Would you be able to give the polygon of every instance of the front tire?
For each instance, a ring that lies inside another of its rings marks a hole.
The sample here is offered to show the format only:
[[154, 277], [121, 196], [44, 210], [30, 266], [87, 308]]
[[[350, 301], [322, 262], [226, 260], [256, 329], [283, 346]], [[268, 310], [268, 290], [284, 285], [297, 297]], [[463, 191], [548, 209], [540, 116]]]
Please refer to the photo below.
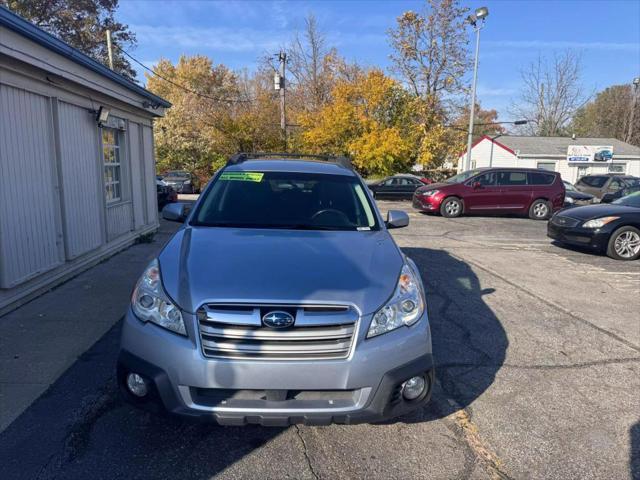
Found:
[[634, 227], [628, 226], [624, 226], [613, 232], [609, 240], [607, 248], [607, 255], [613, 259], [626, 261], [635, 260], [640, 258], [640, 230]]
[[547, 220], [551, 215], [552, 211], [551, 206], [549, 202], [543, 199], [536, 199], [531, 205], [529, 211], [529, 218], [536, 220]]
[[440, 208], [440, 212], [443, 217], [450, 218], [454, 218], [458, 217], [462, 214], [463, 210], [463, 206], [462, 202], [459, 198], [455, 197], [447, 197], [442, 203]]

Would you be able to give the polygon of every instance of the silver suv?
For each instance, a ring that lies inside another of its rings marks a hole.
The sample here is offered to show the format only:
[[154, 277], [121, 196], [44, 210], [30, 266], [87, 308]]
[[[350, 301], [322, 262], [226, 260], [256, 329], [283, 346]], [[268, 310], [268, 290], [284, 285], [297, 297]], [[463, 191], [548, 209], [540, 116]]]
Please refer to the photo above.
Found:
[[209, 418], [222, 424], [241, 425], [252, 423], [267, 425], [350, 423], [374, 421], [397, 416], [424, 405], [430, 398], [434, 378], [430, 330], [422, 281], [415, 264], [401, 252], [387, 229], [407, 226], [410, 220], [405, 212], [391, 211], [384, 222], [366, 186], [345, 158], [241, 154], [233, 157], [216, 175], [189, 213], [185, 204], [169, 204], [163, 211], [164, 218], [185, 223], [144, 271], [135, 288], [124, 320], [118, 364], [118, 381], [126, 398], [137, 404], [188, 416]]

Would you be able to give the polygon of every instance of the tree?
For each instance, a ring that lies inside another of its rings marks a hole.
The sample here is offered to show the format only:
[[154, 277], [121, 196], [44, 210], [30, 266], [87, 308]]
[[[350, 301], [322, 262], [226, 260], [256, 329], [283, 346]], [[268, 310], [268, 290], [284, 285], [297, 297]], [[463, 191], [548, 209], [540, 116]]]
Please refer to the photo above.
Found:
[[303, 148], [312, 152], [348, 155], [352, 158], [355, 167], [365, 175], [383, 175], [410, 168], [415, 159], [419, 132], [411, 119], [415, 114], [413, 99], [399, 83], [387, 76], [380, 70], [374, 69], [357, 75], [354, 80], [339, 79], [332, 91], [330, 101], [317, 112], [309, 112], [301, 116], [302, 133], [300, 140]]
[[408, 11], [398, 17], [396, 28], [388, 31], [390, 42], [394, 52], [391, 56], [394, 71], [404, 79], [415, 96], [426, 98], [432, 97], [442, 101], [443, 94], [454, 95], [461, 94], [466, 90], [462, 80], [470, 65], [466, 46], [468, 42], [464, 20], [467, 9], [460, 6], [458, 0], [428, 0], [429, 10], [424, 14]]
[[289, 62], [288, 69], [294, 80], [293, 93], [299, 95], [301, 106], [306, 109], [317, 110], [327, 102], [330, 94], [335, 73], [336, 61], [338, 57], [336, 49], [327, 47], [324, 34], [319, 29], [315, 16], [311, 14], [305, 18], [305, 28], [302, 34], [296, 33], [293, 40], [287, 49]]
[[48, 32], [103, 64], [108, 66], [108, 54], [106, 42], [106, 31], [110, 30], [112, 34], [114, 61], [114, 70], [134, 80], [136, 73], [120, 48], [129, 49], [136, 45], [135, 34], [129, 30], [128, 26], [115, 20], [115, 15], [118, 5], [118, 0], [0, 0], [1, 4]]
[[[601, 137], [611, 137], [640, 146], [640, 102], [635, 102], [634, 127], [629, 129], [629, 123], [631, 119], [631, 110], [634, 105], [632, 85], [614, 85], [598, 93], [593, 101], [589, 102], [577, 111], [571, 123], [570, 132], [580, 136]], [[632, 136], [627, 138], [629, 130]]]
[[569, 50], [562, 54], [554, 56], [550, 61], [540, 57], [521, 72], [523, 87], [519, 99], [510, 109], [510, 113], [515, 117], [529, 120], [526, 130], [531, 134], [541, 136], [559, 136], [567, 134], [566, 128], [575, 113], [589, 100], [589, 96], [584, 93], [581, 83], [581, 57]]

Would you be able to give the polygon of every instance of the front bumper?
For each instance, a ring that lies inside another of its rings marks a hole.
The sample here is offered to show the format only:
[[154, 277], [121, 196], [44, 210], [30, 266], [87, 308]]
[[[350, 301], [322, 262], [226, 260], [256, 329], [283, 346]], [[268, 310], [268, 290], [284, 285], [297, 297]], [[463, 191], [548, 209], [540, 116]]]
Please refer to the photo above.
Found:
[[436, 194], [436, 195], [429, 196], [417, 195], [417, 194], [413, 196], [412, 205], [415, 209], [426, 212], [439, 212], [440, 206], [442, 202], [443, 198], [441, 195]]
[[562, 243], [583, 247], [598, 251], [605, 251], [609, 240], [610, 232], [599, 229], [588, 229], [580, 227], [564, 227], [555, 225], [550, 221], [547, 226], [547, 236], [552, 239]]
[[[300, 423], [318, 425], [337, 423], [351, 424], [384, 420], [402, 415], [422, 406], [430, 399], [434, 377], [430, 332], [427, 315], [410, 328], [405, 327], [372, 339], [363, 339], [370, 318], [361, 318], [358, 337], [349, 357], [343, 360], [289, 361], [211, 359], [203, 356], [197, 335], [195, 319], [185, 314], [185, 320], [188, 324], [189, 338], [181, 337], [153, 325], [140, 322], [129, 309], [124, 321], [120, 355], [118, 361], [118, 381], [126, 398], [141, 406], [228, 425], [256, 424], [278, 426]], [[426, 390], [417, 400], [405, 401], [400, 393], [401, 383], [416, 375], [424, 375], [428, 381]], [[150, 383], [150, 393], [142, 399], [135, 398], [125, 388], [125, 378], [130, 371], [140, 374]], [[313, 400], [298, 400], [309, 397]]]

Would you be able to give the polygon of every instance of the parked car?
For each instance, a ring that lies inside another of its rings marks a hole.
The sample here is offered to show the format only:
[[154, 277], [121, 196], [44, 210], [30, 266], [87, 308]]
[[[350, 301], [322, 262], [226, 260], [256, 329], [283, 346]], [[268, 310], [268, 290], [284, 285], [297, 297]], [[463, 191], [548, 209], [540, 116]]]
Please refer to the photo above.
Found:
[[424, 185], [427, 183], [420, 177], [408, 174], [400, 174], [387, 177], [377, 182], [372, 183], [368, 185], [373, 194], [374, 198], [405, 199], [411, 199], [416, 188]]
[[157, 198], [158, 208], [161, 210], [165, 206], [170, 203], [177, 202], [178, 198], [177, 193], [172, 187], [162, 180], [156, 180], [157, 190]]
[[184, 194], [200, 193], [200, 183], [197, 176], [186, 171], [169, 171], [163, 176], [163, 180], [172, 187], [179, 193]]
[[595, 198], [593, 195], [581, 192], [576, 189], [574, 185], [567, 181], [563, 181], [565, 188], [565, 196], [564, 203], [565, 207], [570, 207], [589, 204], [594, 203]]
[[247, 154], [234, 156], [209, 184], [185, 220], [184, 203], [167, 205], [163, 212], [164, 219], [182, 221], [183, 225], [145, 270], [135, 289], [123, 323], [117, 377], [125, 398], [140, 406], [160, 405], [171, 412], [236, 425], [255, 423], [267, 425], [359, 423], [397, 416], [422, 407], [430, 398], [434, 379], [430, 331], [423, 285], [416, 265], [398, 247], [388, 230], [409, 225], [407, 213], [391, 210], [384, 221], [364, 183], [346, 160], [324, 157], [326, 161], [307, 161], [302, 158], [276, 159]]
[[556, 213], [548, 223], [547, 235], [559, 243], [589, 248], [595, 251], [604, 252], [612, 258], [620, 260], [634, 260], [640, 258], [640, 191], [616, 200], [612, 203], [578, 207]]
[[578, 190], [582, 192], [594, 195], [596, 198], [600, 199], [607, 193], [615, 193], [620, 190], [635, 184], [640, 180], [636, 177], [616, 174], [600, 174], [596, 175], [587, 175], [580, 178], [575, 185]]
[[[631, 186], [625, 187], [613, 193], [605, 193], [600, 201], [603, 203], [612, 203], [613, 201], [636, 192], [640, 192], [640, 179]], [[634, 183], [632, 179], [631, 183]]]
[[553, 212], [564, 207], [565, 189], [559, 173], [532, 169], [502, 168], [488, 168], [465, 171], [440, 183], [421, 187], [416, 190], [413, 197], [413, 207], [424, 212], [439, 212], [442, 216], [451, 218], [470, 213], [511, 213], [528, 214], [530, 218], [540, 220], [548, 219]]

